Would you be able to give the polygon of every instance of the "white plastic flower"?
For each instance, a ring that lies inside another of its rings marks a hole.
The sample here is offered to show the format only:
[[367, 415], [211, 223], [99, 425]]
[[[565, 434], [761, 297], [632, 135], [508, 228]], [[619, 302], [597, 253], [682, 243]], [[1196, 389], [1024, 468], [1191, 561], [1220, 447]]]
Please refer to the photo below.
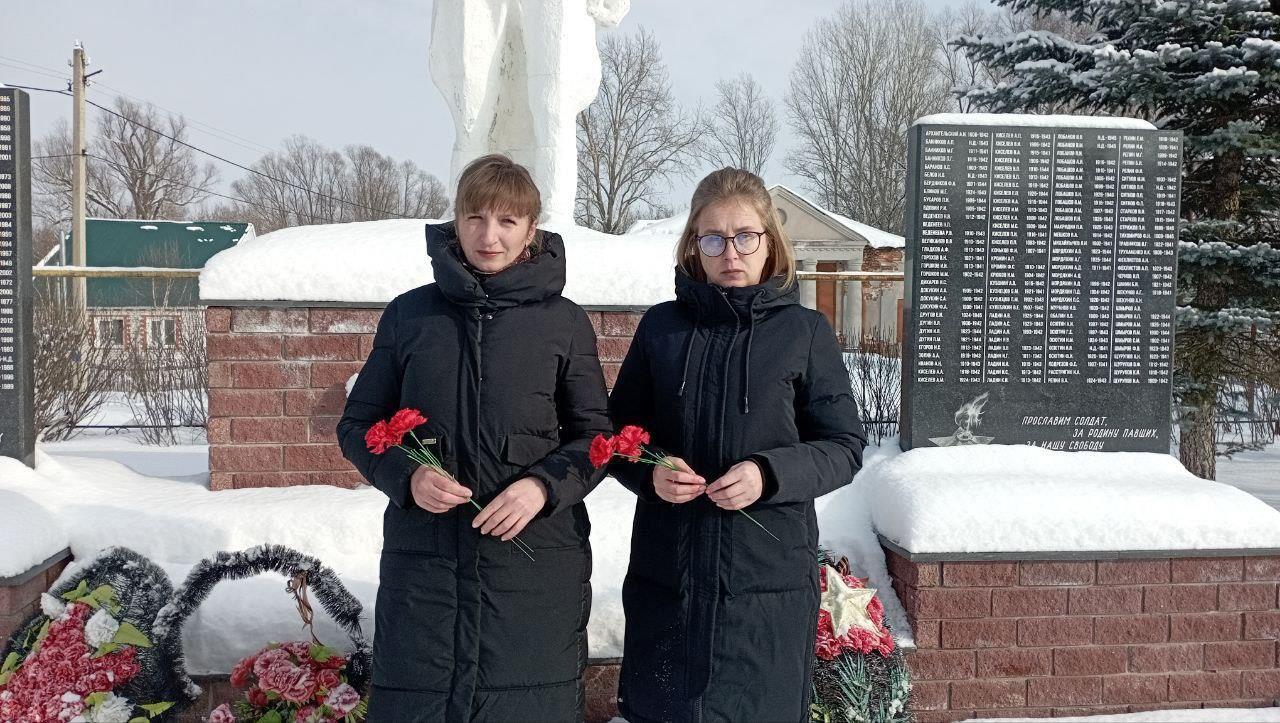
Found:
[[57, 619], [61, 617], [66, 608], [66, 604], [58, 598], [48, 593], [42, 593], [40, 599], [42, 613], [52, 619]]
[[97, 648], [112, 640], [119, 629], [119, 622], [112, 617], [105, 609], [100, 609], [90, 617], [85, 626], [86, 643], [92, 647]]
[[93, 723], [127, 723], [131, 718], [134, 706], [128, 699], [110, 693], [96, 706], [88, 712], [88, 722]]

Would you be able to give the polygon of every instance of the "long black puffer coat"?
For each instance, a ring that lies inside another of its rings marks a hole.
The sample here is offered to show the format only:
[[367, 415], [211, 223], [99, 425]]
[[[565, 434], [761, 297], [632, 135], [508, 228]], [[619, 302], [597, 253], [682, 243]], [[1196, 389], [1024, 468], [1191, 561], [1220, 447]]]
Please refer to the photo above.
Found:
[[739, 461], [753, 459], [761, 466], [765, 483], [763, 496], [746, 510], [780, 541], [774, 540], [741, 513], [719, 510], [705, 495], [683, 505], [664, 502], [654, 492], [651, 466], [622, 462], [611, 463], [610, 472], [637, 495], [629, 568], [623, 590], [626, 627], [619, 696], [624, 717], [633, 721], [807, 721], [819, 597], [817, 557], [818, 530], [813, 499], [849, 483], [860, 466], [865, 438], [835, 335], [823, 315], [798, 305], [796, 287], [783, 291], [779, 278], [745, 288], [724, 288], [695, 280], [677, 271], [677, 301], [654, 306], [643, 316], [609, 401], [614, 425], [638, 424], [651, 431], [654, 447], [684, 460], [710, 483]]
[[[586, 450], [595, 434], [609, 431], [606, 394], [593, 330], [585, 311], [560, 295], [565, 281], [564, 245], [559, 236], [545, 232], [540, 254], [492, 276], [473, 275], [462, 263], [453, 224], [427, 226], [427, 243], [436, 282], [402, 294], [386, 306], [369, 357], [350, 394], [337, 431], [342, 451], [369, 482], [391, 498], [384, 516], [384, 539], [376, 613], [370, 721], [568, 721], [582, 718], [585, 700], [581, 682], [587, 655], [586, 629], [590, 605], [590, 525], [583, 499], [603, 475], [591, 467]], [[416, 432], [425, 443], [430, 438], [444, 465], [484, 506], [516, 479], [531, 475], [545, 482], [550, 496], [544, 511], [518, 537], [533, 548], [532, 562], [510, 542], [482, 535], [470, 525], [478, 511], [467, 502], [439, 515], [416, 506], [408, 486], [416, 464], [397, 448], [377, 457], [367, 450], [363, 436], [372, 424], [403, 407], [418, 408], [430, 421]]]

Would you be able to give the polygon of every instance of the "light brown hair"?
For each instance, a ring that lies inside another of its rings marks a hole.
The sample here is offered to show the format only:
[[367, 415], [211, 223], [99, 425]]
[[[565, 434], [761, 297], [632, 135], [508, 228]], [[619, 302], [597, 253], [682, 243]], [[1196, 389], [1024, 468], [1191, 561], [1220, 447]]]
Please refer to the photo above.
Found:
[[[470, 162], [459, 176], [454, 206], [456, 220], [472, 213], [488, 211], [530, 218], [535, 229], [541, 210], [541, 198], [540, 193], [528, 170], [504, 154], [488, 154]], [[536, 254], [540, 249], [541, 234], [535, 231], [534, 239], [529, 248], [530, 253]]]
[[712, 172], [699, 183], [693, 194], [687, 222], [676, 247], [676, 261], [679, 268], [695, 280], [706, 281], [706, 275], [700, 262], [697, 240], [698, 217], [708, 206], [722, 201], [738, 200], [754, 210], [760, 218], [767, 237], [768, 257], [762, 271], [762, 282], [779, 275], [784, 276], [783, 288], [789, 288], [796, 283], [796, 265], [793, 247], [774, 208], [772, 200], [760, 177], [743, 169], [727, 167]]

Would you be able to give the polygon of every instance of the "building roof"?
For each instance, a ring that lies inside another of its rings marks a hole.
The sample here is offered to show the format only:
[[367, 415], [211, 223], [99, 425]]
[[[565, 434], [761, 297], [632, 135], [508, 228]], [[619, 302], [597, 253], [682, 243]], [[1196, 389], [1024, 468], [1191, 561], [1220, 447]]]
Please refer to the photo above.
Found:
[[873, 248], [905, 248], [905, 238], [854, 220], [826, 209], [798, 192], [782, 184], [775, 184], [769, 188], [771, 193], [782, 192], [789, 196], [793, 201], [811, 208], [816, 214], [827, 218], [845, 230], [864, 240]]
[[[253, 225], [245, 222], [132, 220], [86, 218], [85, 265], [96, 267], [153, 267], [199, 269], [215, 254], [255, 236]], [[198, 285], [196, 279], [155, 280], [145, 279], [110, 278], [106, 279], [87, 279], [87, 305], [97, 307], [142, 306], [190, 306], [199, 304]], [[69, 265], [71, 254], [69, 233], [62, 240], [60, 259], [47, 256], [41, 265]]]
[[[776, 184], [768, 188], [771, 195], [784, 194], [796, 204], [807, 207], [818, 217], [841, 232], [862, 240], [874, 248], [905, 248], [905, 241], [903, 237], [854, 220], [826, 209], [795, 190], [782, 184]], [[688, 214], [687, 210], [668, 218], [636, 221], [628, 230], [627, 234], [660, 234], [667, 233], [678, 235], [683, 229]]]

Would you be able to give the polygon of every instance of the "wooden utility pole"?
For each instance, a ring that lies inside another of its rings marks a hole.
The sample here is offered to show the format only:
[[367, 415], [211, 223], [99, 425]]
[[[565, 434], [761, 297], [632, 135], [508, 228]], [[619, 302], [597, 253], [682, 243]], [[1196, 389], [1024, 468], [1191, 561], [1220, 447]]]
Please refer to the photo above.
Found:
[[[86, 59], [83, 47], [78, 40], [73, 50], [72, 64], [73, 123], [72, 212], [72, 254], [71, 265], [82, 267], [86, 265], [85, 228], [87, 162], [85, 138], [86, 104], [85, 100], [86, 88], [85, 72]], [[84, 310], [87, 304], [85, 279], [81, 277], [71, 280], [72, 306]]]

